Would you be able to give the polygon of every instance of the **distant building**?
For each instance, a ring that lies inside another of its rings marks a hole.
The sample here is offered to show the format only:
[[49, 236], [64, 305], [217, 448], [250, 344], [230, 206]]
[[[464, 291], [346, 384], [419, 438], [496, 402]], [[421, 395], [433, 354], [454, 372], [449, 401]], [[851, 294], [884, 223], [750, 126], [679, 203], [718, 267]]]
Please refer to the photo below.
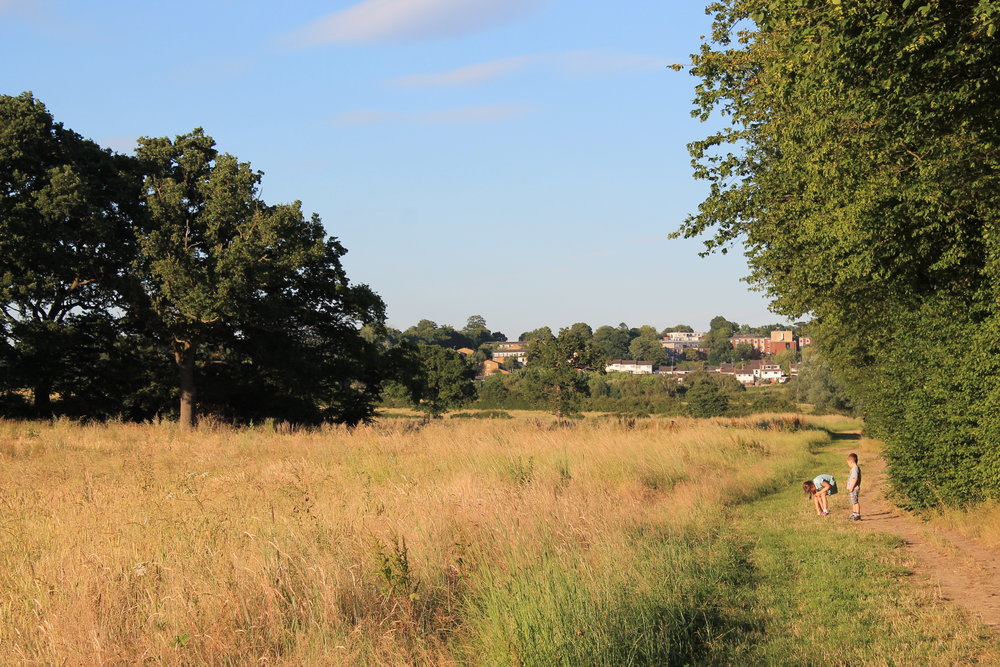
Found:
[[[777, 368], [780, 372], [780, 366], [763, 364], [764, 362], [757, 360], [740, 364], [724, 363], [717, 367], [702, 365], [701, 367], [689, 368], [670, 366], [659, 366], [655, 373], [672, 376], [682, 383], [687, 375], [700, 372], [732, 376], [743, 385], [754, 385], [760, 383], [773, 381], [774, 374], [773, 369]], [[767, 372], [762, 371], [767, 366]], [[766, 379], [761, 378], [762, 373]]]
[[788, 350], [798, 351], [798, 343], [793, 331], [787, 330], [783, 331], [772, 331], [770, 335], [770, 350], [767, 354], [775, 354], [781, 351]]
[[617, 359], [611, 361], [605, 368], [605, 372], [623, 372], [631, 374], [637, 374], [641, 375], [653, 373], [653, 362], [642, 361], [638, 360], [629, 360]]
[[800, 349], [813, 344], [813, 339], [810, 337], [803, 336], [798, 338], [798, 343]]
[[748, 344], [756, 351], [762, 354], [766, 354], [765, 350], [770, 337], [753, 334], [739, 334], [731, 337], [730, 341], [735, 349], [740, 343]]
[[483, 362], [481, 366], [481, 377], [486, 378], [496, 374], [510, 374], [510, 371], [503, 368], [501, 363], [492, 359], [488, 359]]
[[691, 369], [673, 366], [659, 366], [655, 372], [656, 374], [672, 376], [680, 382], [682, 382], [685, 376], [690, 373], [699, 369]]
[[668, 332], [661, 340], [661, 342], [680, 342], [697, 343], [707, 334], [704, 332]]
[[527, 363], [527, 343], [516, 341], [503, 341], [490, 344], [492, 352], [492, 358], [499, 359], [514, 358], [522, 365]]
[[704, 332], [669, 332], [659, 340], [662, 346], [672, 360], [678, 360], [682, 358], [686, 349], [693, 348], [703, 351], [700, 340], [706, 335]]
[[766, 336], [754, 334], [739, 334], [731, 337], [730, 341], [734, 348], [742, 343], [746, 343], [759, 353], [766, 356], [773, 355], [785, 350], [799, 350], [799, 344], [793, 332], [789, 330], [772, 331]]
[[760, 382], [772, 383], [775, 382], [782, 382], [788, 379], [780, 365], [772, 364], [764, 364], [754, 371], [757, 378]]
[[471, 355], [476, 352], [470, 348], [464, 347], [456, 350], [459, 354], [463, 356], [467, 356]]

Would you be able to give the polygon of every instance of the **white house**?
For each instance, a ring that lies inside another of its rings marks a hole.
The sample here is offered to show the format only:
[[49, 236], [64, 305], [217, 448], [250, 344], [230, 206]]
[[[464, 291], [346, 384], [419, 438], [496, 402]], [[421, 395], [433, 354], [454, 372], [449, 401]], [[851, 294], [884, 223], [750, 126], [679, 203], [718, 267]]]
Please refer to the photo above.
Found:
[[522, 365], [527, 364], [527, 343], [511, 341], [502, 341], [491, 344], [492, 351], [491, 354], [492, 358], [501, 360], [513, 357]]
[[754, 369], [750, 368], [744, 368], [742, 369], [736, 369], [734, 374], [736, 379], [743, 385], [753, 385], [756, 379]]
[[653, 374], [653, 362], [634, 360], [615, 359], [611, 361], [605, 368], [605, 372], [625, 372], [631, 374]]
[[761, 382], [782, 382], [786, 375], [780, 365], [772, 364], [764, 364], [754, 371], [756, 376]]
[[706, 334], [705, 332], [668, 332], [661, 340], [661, 342], [680, 342], [693, 343], [697, 344]]

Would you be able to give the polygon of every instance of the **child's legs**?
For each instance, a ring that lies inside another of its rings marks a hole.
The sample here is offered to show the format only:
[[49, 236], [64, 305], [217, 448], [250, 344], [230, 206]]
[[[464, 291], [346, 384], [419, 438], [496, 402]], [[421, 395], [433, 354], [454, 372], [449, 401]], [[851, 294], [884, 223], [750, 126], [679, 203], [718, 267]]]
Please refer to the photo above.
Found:
[[821, 514], [822, 510], [820, 494], [814, 494], [813, 499], [812, 499], [817, 512], [817, 514]]
[[824, 512], [828, 511], [828, 500], [826, 492], [816, 494], [820, 499], [819, 503], [821, 508]]

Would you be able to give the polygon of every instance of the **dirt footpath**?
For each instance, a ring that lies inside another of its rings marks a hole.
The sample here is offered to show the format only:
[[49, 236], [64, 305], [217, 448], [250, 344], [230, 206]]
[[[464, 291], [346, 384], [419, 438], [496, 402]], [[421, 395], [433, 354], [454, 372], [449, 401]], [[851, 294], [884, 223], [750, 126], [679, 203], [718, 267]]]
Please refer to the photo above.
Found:
[[[888, 501], [883, 492], [886, 487], [884, 471], [885, 463], [879, 456], [864, 448], [865, 440], [858, 440], [857, 445], [863, 476], [861, 501], [862, 521], [857, 524], [862, 529], [890, 533], [903, 539], [915, 565], [915, 575], [927, 581], [938, 590], [942, 600], [948, 601], [963, 607], [974, 617], [1000, 631], [1000, 555], [963, 536], [928, 526]], [[837, 444], [849, 447], [849, 441], [859, 436], [844, 433]], [[837, 513], [843, 511], [838, 502]]]

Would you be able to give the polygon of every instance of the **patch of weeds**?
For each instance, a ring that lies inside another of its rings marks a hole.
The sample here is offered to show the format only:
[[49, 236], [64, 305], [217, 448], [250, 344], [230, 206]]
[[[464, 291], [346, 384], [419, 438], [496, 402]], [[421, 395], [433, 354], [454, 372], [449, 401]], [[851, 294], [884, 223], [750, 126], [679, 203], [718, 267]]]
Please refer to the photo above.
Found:
[[518, 485], [525, 486], [531, 483], [534, 477], [535, 468], [534, 461], [534, 457], [527, 457], [527, 460], [521, 457], [517, 457], [509, 460], [507, 464], [507, 472], [509, 477]]
[[562, 487], [566, 486], [572, 479], [572, 475], [570, 469], [569, 459], [564, 455], [557, 463], [557, 470], [559, 474], [559, 486]]
[[409, 552], [405, 539], [394, 535], [385, 545], [377, 538], [372, 537], [372, 549], [378, 564], [377, 574], [381, 580], [382, 594], [388, 597], [404, 597], [414, 600], [419, 598], [418, 590], [420, 585], [411, 568]]
[[450, 419], [513, 419], [513, 416], [507, 412], [502, 410], [484, 410], [486, 411], [470, 412], [461, 412], [450, 415]]
[[[758, 420], [752, 423], [751, 427], [759, 430], [783, 432], [788, 432], [792, 433], [814, 428], [802, 417], [796, 416], [794, 417], [771, 417]], [[738, 422], [734, 422], [733, 426], [740, 427], [744, 426]]]
[[771, 453], [769, 449], [757, 440], [749, 440], [741, 438], [738, 438], [735, 443], [738, 448], [746, 452], [765, 457], [769, 456]]
[[648, 489], [655, 492], [665, 492], [673, 488], [680, 479], [674, 474], [664, 469], [650, 466], [642, 467], [638, 472], [638, 478], [641, 484]]

